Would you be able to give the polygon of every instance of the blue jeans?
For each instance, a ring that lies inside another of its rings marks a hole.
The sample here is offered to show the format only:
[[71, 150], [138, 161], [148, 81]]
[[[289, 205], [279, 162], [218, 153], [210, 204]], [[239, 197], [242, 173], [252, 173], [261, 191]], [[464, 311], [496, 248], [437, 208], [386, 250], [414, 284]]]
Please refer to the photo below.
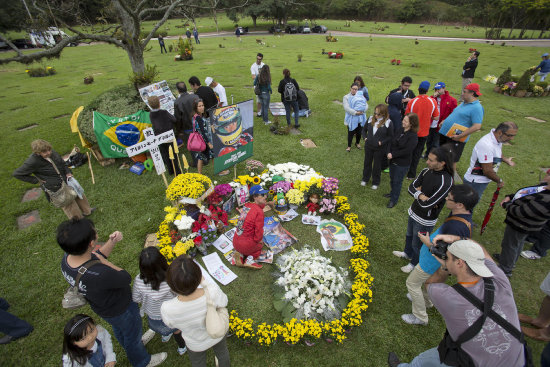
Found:
[[424, 226], [417, 222], [409, 216], [408, 221], [406, 236], [406, 242], [404, 251], [407, 256], [411, 259], [410, 263], [414, 266], [418, 265], [419, 260], [419, 256], [422, 243], [417, 234], [419, 232], [431, 232], [434, 226]]
[[397, 366], [399, 367], [450, 367], [445, 364], [440, 362], [439, 354], [436, 347], [423, 352], [416, 357], [409, 363], [402, 363]]
[[150, 361], [151, 357], [150, 355], [141, 341], [142, 333], [142, 323], [138, 306], [135, 302], [131, 302], [125, 312], [118, 316], [106, 318], [103, 319], [106, 321], [112, 326], [115, 337], [124, 349], [128, 359], [133, 367], [145, 367]]
[[483, 194], [489, 183], [479, 183], [468, 181], [464, 176], [463, 181], [464, 183], [470, 185], [478, 195], [478, 204]]
[[284, 107], [285, 105], [286, 115], [287, 125], [290, 126], [291, 122], [291, 107], [293, 108], [295, 121], [295, 126], [299, 126], [299, 106], [297, 101], [283, 101]]
[[408, 171], [409, 166], [401, 166], [394, 164], [390, 164], [389, 168], [391, 192], [390, 195], [390, 201], [396, 204], [398, 201], [402, 187], [403, 180]]
[[262, 91], [262, 92], [258, 97], [259, 102], [260, 100], [261, 106], [261, 112], [262, 118], [264, 122], [264, 123], [269, 121], [268, 116], [270, 100], [270, 95], [269, 91]]
[[148, 316], [147, 316], [149, 328], [157, 333], [161, 334], [163, 336], [167, 336], [173, 333], [179, 329], [173, 329], [165, 325], [162, 319], [158, 320], [152, 319]]
[[8, 302], [3, 298], [0, 298], [0, 332], [10, 336], [14, 339], [18, 339], [27, 335], [33, 331], [33, 327], [27, 322], [8, 312], [7, 311], [10, 306]]

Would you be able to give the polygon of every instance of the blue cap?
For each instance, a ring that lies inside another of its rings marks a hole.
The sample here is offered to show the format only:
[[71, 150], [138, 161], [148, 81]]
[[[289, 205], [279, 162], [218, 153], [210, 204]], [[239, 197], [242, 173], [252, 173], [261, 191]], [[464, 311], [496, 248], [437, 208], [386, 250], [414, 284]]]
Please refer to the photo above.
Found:
[[419, 89], [429, 90], [430, 86], [430, 85], [429, 81], [422, 81], [419, 86]]
[[447, 87], [446, 86], [444, 82], [439, 82], [435, 84], [434, 89], [437, 90], [443, 88]]
[[262, 195], [268, 193], [268, 190], [263, 189], [260, 185], [254, 185], [250, 188], [249, 193], [251, 195], [256, 195], [260, 194]]
[[549, 55], [549, 53], [545, 53], [541, 56], [544, 57], [548, 57]]

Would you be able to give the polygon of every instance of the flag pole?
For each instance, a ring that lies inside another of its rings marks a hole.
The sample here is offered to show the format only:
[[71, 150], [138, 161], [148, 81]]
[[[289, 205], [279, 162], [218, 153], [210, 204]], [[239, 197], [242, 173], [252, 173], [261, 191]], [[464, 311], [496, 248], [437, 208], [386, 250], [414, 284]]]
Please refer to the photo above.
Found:
[[88, 161], [89, 169], [91, 173], [92, 183], [95, 184], [94, 172], [93, 171], [91, 162], [91, 158], [89, 153], [87, 150], [86, 154], [88, 158]]

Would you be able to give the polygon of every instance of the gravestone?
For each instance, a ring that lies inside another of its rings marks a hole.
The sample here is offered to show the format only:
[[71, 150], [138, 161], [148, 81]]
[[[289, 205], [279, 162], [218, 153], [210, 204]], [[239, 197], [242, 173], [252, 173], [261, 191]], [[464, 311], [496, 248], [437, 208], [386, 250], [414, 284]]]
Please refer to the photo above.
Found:
[[42, 222], [41, 221], [40, 215], [38, 210], [33, 210], [33, 211], [18, 217], [17, 220], [18, 229], [23, 229], [28, 227], [36, 223]]
[[36, 200], [40, 197], [42, 193], [42, 189], [38, 188], [32, 188], [34, 189], [27, 190], [24, 195], [21, 202], [26, 202]]

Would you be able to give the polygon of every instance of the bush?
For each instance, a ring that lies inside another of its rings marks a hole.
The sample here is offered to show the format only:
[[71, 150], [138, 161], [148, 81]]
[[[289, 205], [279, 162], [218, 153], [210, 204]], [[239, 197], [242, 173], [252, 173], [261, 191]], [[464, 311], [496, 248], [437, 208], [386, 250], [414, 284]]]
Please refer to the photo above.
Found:
[[146, 108], [138, 92], [131, 85], [123, 85], [114, 88], [103, 93], [98, 96], [85, 107], [79, 116], [78, 121], [78, 125], [81, 132], [85, 139], [94, 144], [98, 143], [93, 129], [93, 112], [94, 110], [106, 115], [122, 117], [136, 112], [141, 109]]
[[499, 77], [497, 80], [496, 85], [501, 87], [506, 83], [512, 81], [511, 68], [512, 67], [508, 67]]
[[26, 72], [30, 77], [43, 77], [52, 75], [56, 74], [56, 72], [55, 68], [49, 66], [47, 67], [40, 67], [27, 69]]
[[130, 82], [135, 88], [137, 90], [154, 82], [159, 74], [159, 72], [156, 67], [156, 65], [152, 66], [146, 64], [144, 72], [140, 73], [133, 73], [129, 78]]
[[549, 83], [546, 81], [540, 81], [535, 84], [538, 86], [539, 86], [544, 90], [546, 90], [548, 86]]
[[527, 91], [529, 88], [530, 82], [531, 72], [528, 68], [528, 70], [526, 70], [520, 78], [516, 87], [516, 90], [523, 90]]
[[512, 81], [516, 83], [519, 81], [519, 77], [512, 75], [511, 77], [511, 81]]

